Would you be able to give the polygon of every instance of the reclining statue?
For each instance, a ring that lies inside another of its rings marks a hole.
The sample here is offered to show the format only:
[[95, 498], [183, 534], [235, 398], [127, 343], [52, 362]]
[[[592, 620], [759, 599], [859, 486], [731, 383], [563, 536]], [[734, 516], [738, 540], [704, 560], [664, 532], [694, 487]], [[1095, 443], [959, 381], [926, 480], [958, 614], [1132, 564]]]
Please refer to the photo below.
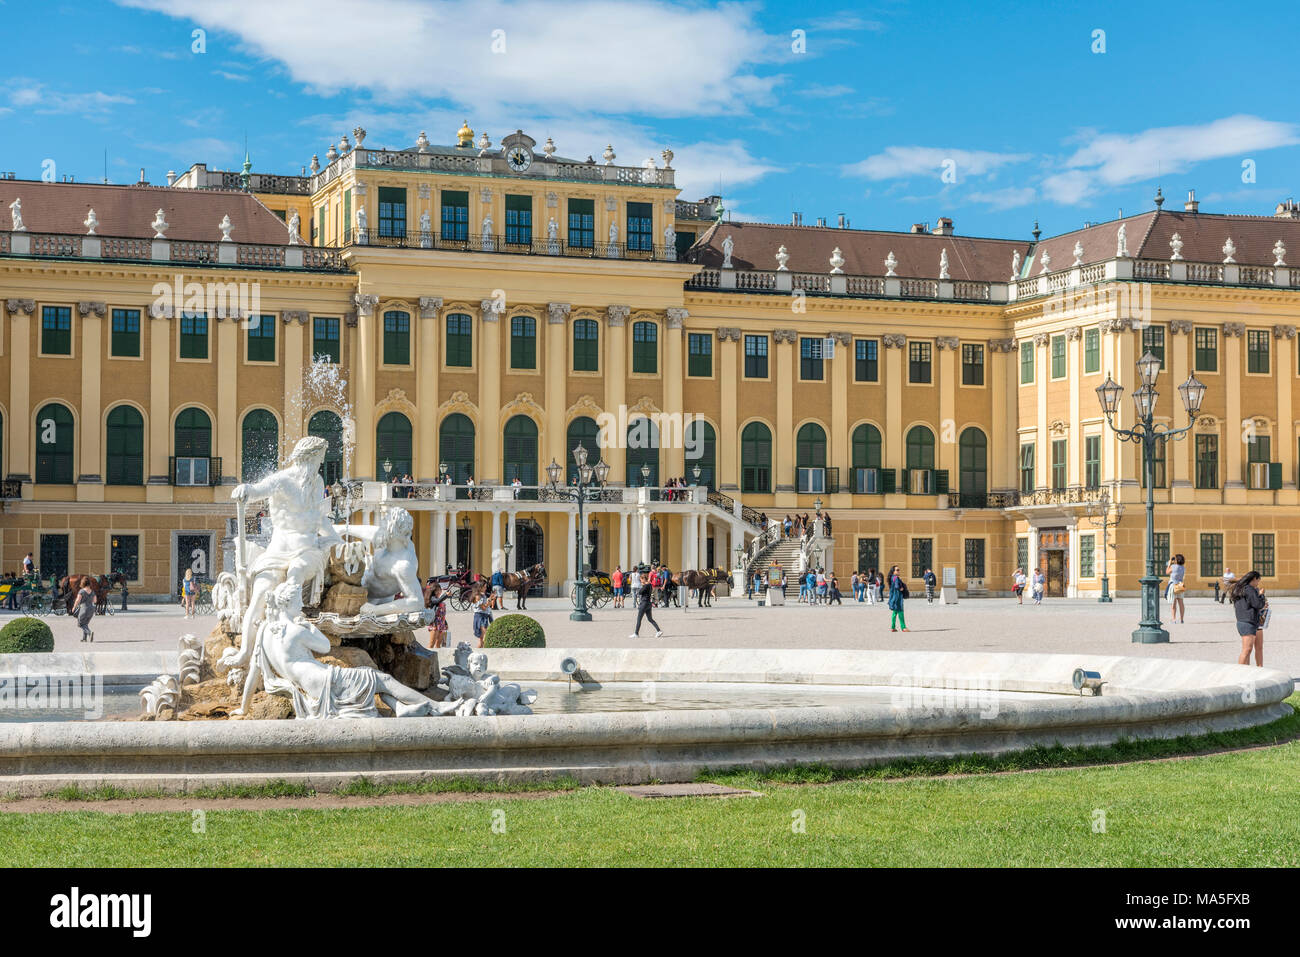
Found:
[[371, 536], [372, 556], [361, 583], [366, 589], [370, 600], [361, 607], [360, 614], [380, 616], [422, 611], [425, 607], [415, 547], [412, 542], [413, 520], [409, 512], [401, 508], [390, 508], [384, 515], [379, 526]]

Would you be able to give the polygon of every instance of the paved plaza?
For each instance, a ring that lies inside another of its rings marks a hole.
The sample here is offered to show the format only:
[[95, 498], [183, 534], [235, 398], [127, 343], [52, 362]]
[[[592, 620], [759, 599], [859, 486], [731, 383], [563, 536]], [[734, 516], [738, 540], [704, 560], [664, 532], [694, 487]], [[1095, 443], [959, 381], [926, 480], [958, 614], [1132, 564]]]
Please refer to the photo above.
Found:
[[[1189, 600], [1187, 625], [1166, 624], [1172, 639], [1167, 645], [1137, 645], [1129, 638], [1139, 619], [1138, 599], [1120, 599], [1107, 606], [1090, 599], [1047, 599], [1042, 606], [1017, 605], [1014, 599], [964, 600], [952, 607], [915, 598], [907, 602], [908, 633], [890, 633], [887, 608], [847, 602], [843, 606], [813, 607], [792, 603], [780, 608], [759, 607], [744, 598], [721, 598], [710, 609], [657, 609], [655, 614], [666, 635], [658, 640], [649, 624], [642, 625], [642, 639], [629, 639], [636, 610], [607, 608], [593, 612], [592, 623], [572, 623], [567, 599], [530, 599], [528, 613], [543, 624], [549, 645], [560, 647], [630, 647], [640, 643], [669, 647], [965, 650], [1056, 653], [1083, 652], [1235, 662], [1240, 647], [1231, 607], [1202, 597]], [[94, 651], [132, 651], [174, 647], [179, 634], [208, 632], [216, 622], [212, 616], [186, 621], [177, 606], [140, 605], [128, 613], [96, 618]], [[1274, 625], [1265, 632], [1265, 664], [1300, 678], [1300, 598], [1274, 599]], [[56, 651], [88, 650], [74, 621], [64, 616], [47, 617], [56, 637]], [[470, 612], [448, 611], [451, 641], [473, 641]]]

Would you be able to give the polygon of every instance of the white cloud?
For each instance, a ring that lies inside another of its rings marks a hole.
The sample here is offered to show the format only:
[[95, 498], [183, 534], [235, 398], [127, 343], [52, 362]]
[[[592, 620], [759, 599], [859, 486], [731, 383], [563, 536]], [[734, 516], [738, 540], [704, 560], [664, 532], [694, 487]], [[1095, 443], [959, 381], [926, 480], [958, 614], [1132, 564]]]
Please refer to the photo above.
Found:
[[1032, 187], [1006, 187], [994, 190], [972, 192], [965, 197], [967, 201], [986, 205], [995, 210], [1009, 209], [1028, 205], [1036, 199], [1037, 191]]
[[957, 181], [986, 175], [1003, 166], [1021, 163], [1031, 158], [1029, 154], [1000, 153], [987, 151], [952, 149], [915, 146], [890, 146], [883, 151], [857, 163], [844, 167], [843, 172], [847, 175], [864, 177], [873, 180], [899, 179], [921, 175], [940, 176], [949, 162], [954, 163]]
[[241, 82], [247, 82], [250, 78], [249, 76], [230, 72], [223, 70], [214, 70], [213, 74], [230, 81]]
[[75, 114], [86, 115], [108, 113], [115, 105], [134, 104], [134, 100], [128, 96], [117, 94], [108, 94], [98, 91], [83, 93], [68, 93], [49, 90], [44, 84], [32, 80], [14, 79], [9, 82], [8, 100], [12, 107], [27, 110], [39, 114]]
[[1251, 153], [1300, 143], [1300, 129], [1295, 124], [1272, 121], [1249, 115], [1241, 114], [1198, 125], [1153, 128], [1131, 134], [1105, 134], [1090, 130], [1085, 133], [1082, 145], [1064, 161], [1065, 171], [1045, 177], [1043, 184], [1047, 197], [1063, 204], [1075, 204], [1090, 198], [1104, 189], [1184, 171], [1199, 162], [1230, 157], [1248, 157]]
[[852, 95], [856, 92], [852, 87], [843, 84], [829, 85], [817, 84], [813, 83], [797, 91], [799, 95], [808, 97], [821, 98], [837, 98]]
[[[754, 66], [776, 59], [781, 47], [755, 24], [755, 7], [734, 2], [706, 8], [668, 0], [580, 0], [566, 5], [560, 17], [554, 5], [538, 0], [372, 0], [362, 8], [348, 0], [120, 0], [121, 5], [160, 12], [236, 35], [247, 52], [283, 64], [292, 79], [327, 93], [360, 88], [393, 100], [413, 94], [487, 108], [505, 102], [563, 112], [592, 111], [674, 116], [717, 114], [765, 102], [777, 79], [755, 75]], [[505, 52], [493, 51], [494, 37], [504, 41]], [[209, 36], [209, 50], [220, 40]]]

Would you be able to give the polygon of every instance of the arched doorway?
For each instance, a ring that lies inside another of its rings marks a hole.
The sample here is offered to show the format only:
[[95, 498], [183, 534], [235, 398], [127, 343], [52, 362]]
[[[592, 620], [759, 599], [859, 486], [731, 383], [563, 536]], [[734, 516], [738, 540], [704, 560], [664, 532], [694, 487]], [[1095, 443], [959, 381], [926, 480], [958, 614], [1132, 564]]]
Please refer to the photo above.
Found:
[[534, 519], [528, 518], [516, 520], [512, 541], [514, 548], [515, 567], [520, 570], [545, 562], [545, 538], [543, 529]]

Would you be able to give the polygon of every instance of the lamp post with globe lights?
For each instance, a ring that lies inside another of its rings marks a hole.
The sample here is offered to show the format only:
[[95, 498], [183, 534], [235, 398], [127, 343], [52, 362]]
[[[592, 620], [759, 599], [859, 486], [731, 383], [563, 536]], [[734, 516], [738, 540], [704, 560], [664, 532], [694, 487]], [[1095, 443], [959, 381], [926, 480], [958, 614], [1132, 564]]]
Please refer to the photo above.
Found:
[[1131, 429], [1118, 428], [1113, 421], [1124, 389], [1108, 374], [1106, 382], [1096, 389], [1108, 425], [1121, 440], [1133, 442], [1141, 447], [1146, 490], [1146, 574], [1140, 579], [1142, 616], [1138, 629], [1131, 634], [1134, 643], [1163, 643], [1169, 641], [1169, 633], [1161, 626], [1158, 585], [1160, 579], [1155, 558], [1154, 504], [1154, 484], [1157, 443], [1181, 439], [1192, 429], [1204, 399], [1207, 387], [1192, 375], [1177, 389], [1189, 418], [1188, 425], [1178, 430], [1155, 424], [1155, 415], [1158, 393], [1155, 388], [1162, 361], [1147, 351], [1137, 363], [1141, 385], [1133, 394], [1137, 420]]
[[565, 496], [577, 502], [577, 531], [574, 544], [576, 573], [574, 607], [569, 620], [587, 622], [592, 620], [587, 603], [588, 586], [584, 550], [584, 506], [591, 488], [605, 485], [611, 467], [602, 460], [593, 466], [588, 463], [588, 452], [581, 443], [572, 450], [576, 466], [575, 483], [560, 489], [558, 485], [564, 469], [553, 460], [545, 469], [554, 495]]

